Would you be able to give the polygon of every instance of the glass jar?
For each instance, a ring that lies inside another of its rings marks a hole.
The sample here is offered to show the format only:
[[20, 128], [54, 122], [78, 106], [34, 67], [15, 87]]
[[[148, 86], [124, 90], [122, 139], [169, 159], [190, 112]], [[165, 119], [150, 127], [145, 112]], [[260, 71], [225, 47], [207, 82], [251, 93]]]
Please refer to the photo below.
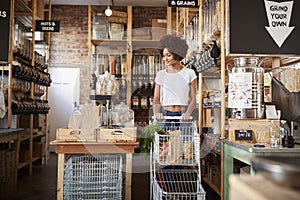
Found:
[[231, 110], [231, 117], [241, 119], [251, 119], [262, 118], [264, 114], [264, 101], [263, 97], [264, 77], [264, 69], [258, 66], [258, 57], [240, 57], [234, 59], [234, 67], [229, 70], [228, 95], [228, 106]]
[[271, 124], [269, 128], [270, 140], [270, 147], [273, 148], [277, 148], [279, 147], [281, 143], [280, 128], [276, 125], [274, 120], [271, 120]]

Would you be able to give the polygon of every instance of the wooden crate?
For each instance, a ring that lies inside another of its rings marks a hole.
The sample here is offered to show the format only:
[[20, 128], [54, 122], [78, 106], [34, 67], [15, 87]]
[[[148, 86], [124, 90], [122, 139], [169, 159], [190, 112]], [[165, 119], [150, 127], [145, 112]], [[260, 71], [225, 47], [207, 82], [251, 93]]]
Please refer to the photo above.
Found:
[[127, 18], [114, 16], [110, 16], [109, 18], [108, 16], [108, 21], [112, 23], [116, 23], [127, 24]]
[[130, 128], [112, 129], [100, 129], [99, 136], [98, 134], [97, 142], [135, 142], [136, 140], [137, 131], [136, 127], [132, 127], [134, 128]]
[[71, 129], [67, 127], [62, 127], [64, 128], [58, 128], [56, 131], [56, 140], [61, 141], [96, 141], [98, 129]]
[[[269, 136], [269, 128], [271, 124], [271, 120], [265, 119], [230, 119], [228, 120], [229, 126], [229, 141], [233, 141], [239, 143], [253, 143], [257, 142], [257, 133], [261, 132], [265, 132], [265, 139], [268, 144]], [[250, 141], [236, 140], [235, 135], [235, 130], [252, 130], [253, 139]], [[280, 120], [274, 120], [275, 124], [279, 127], [280, 127]]]
[[167, 34], [166, 28], [167, 30], [167, 20], [165, 19], [152, 19], [152, 40], [159, 40], [164, 36]]
[[123, 11], [112, 10], [112, 14], [113, 12], [112, 16], [120, 17], [125, 18], [127, 18], [127, 12]]

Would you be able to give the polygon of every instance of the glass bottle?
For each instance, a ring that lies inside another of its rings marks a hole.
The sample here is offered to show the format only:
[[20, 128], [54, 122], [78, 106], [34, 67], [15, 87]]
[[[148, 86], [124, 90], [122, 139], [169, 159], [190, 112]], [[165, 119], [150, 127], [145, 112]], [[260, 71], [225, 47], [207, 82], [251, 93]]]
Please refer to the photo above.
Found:
[[125, 54], [121, 56], [121, 74], [122, 76], [127, 75], [127, 68], [126, 59], [126, 55]]
[[290, 129], [288, 125], [286, 120], [280, 120], [280, 134], [281, 138], [285, 138], [283, 137], [288, 136], [290, 135]]
[[157, 72], [161, 70], [160, 60], [161, 62], [159, 55], [155, 55], [154, 60], [154, 77], [157, 73]]
[[92, 72], [91, 77], [90, 86], [92, 93], [93, 94], [97, 92], [95, 92], [96, 90], [96, 86], [98, 79], [97, 81], [97, 77], [94, 72], [93, 74]]
[[138, 96], [139, 90], [136, 85], [136, 82], [133, 82], [133, 87], [134, 91], [133, 89], [134, 92], [133, 92], [131, 100], [132, 101], [131, 105], [132, 103], [132, 108], [134, 109], [138, 109], [139, 105], [139, 98]]
[[151, 55], [149, 57], [148, 55], [149, 70], [149, 79], [152, 80], [155, 78], [155, 70], [154, 57], [155, 56]]
[[154, 87], [155, 85], [153, 81], [152, 80], [148, 86], [148, 107], [151, 108], [153, 104], [154, 92]]
[[99, 75], [96, 82], [96, 88], [95, 86], [96, 90], [96, 94], [99, 95], [104, 91], [101, 91], [102, 87], [102, 77], [103, 76]]
[[269, 128], [270, 140], [270, 146], [271, 148], [275, 148], [279, 147], [281, 142], [280, 141], [280, 130], [278, 126], [276, 125], [274, 120], [271, 120], [271, 124]]
[[291, 131], [289, 125], [288, 125], [286, 120], [281, 120], [280, 123], [280, 136], [282, 147], [286, 147], [293, 148], [294, 144], [294, 139], [292, 135], [291, 136]]
[[121, 76], [121, 72], [122, 70], [121, 67], [122, 69], [121, 64], [122, 66], [121, 60], [121, 56], [119, 55], [116, 56], [115, 65], [115, 74], [117, 77]]
[[145, 82], [142, 86], [140, 94], [141, 94], [140, 97], [140, 105], [142, 109], [146, 109], [148, 108], [148, 104], [147, 91], [146, 84]]
[[126, 101], [127, 87], [127, 83], [125, 77], [122, 77], [121, 80], [120, 91], [121, 95], [120, 93], [121, 97], [121, 101]]

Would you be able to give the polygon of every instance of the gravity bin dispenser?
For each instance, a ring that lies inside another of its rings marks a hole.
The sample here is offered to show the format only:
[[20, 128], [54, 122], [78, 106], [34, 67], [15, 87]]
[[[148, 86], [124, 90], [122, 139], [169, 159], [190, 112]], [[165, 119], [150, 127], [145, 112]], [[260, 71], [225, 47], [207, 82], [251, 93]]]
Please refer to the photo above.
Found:
[[273, 77], [272, 80], [272, 104], [276, 105], [276, 108], [281, 110], [281, 117], [282, 119], [286, 119], [291, 126], [292, 134], [293, 135], [295, 140], [299, 142], [300, 140], [300, 91], [296, 92], [290, 92], [277, 78]]

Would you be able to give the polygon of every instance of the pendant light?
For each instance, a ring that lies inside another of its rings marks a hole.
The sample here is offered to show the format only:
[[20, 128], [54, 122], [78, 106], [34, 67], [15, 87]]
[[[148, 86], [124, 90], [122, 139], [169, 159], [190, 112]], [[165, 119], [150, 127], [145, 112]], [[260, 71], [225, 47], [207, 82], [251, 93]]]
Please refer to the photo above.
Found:
[[105, 11], [105, 15], [109, 17], [110, 16], [112, 15], [112, 10], [110, 8], [109, 4], [109, 0], [108, 0], [107, 7]]

